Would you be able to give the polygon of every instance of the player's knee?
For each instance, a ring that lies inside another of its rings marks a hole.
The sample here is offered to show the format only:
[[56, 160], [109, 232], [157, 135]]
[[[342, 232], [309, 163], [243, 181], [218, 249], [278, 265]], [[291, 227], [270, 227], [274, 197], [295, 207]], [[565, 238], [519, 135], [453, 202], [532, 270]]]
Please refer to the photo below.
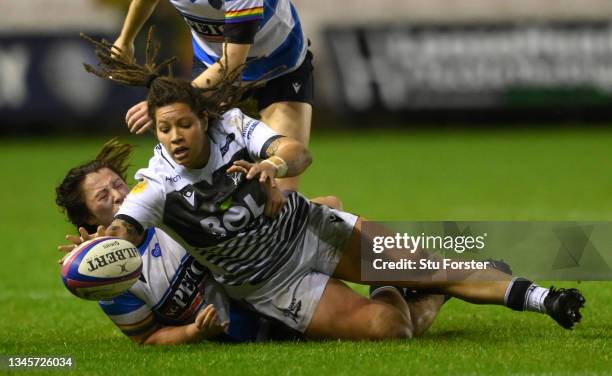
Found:
[[343, 204], [341, 200], [338, 197], [334, 196], [325, 196], [324, 198], [327, 203], [326, 205], [330, 207], [338, 210], [342, 210], [343, 208]]
[[313, 201], [313, 202], [327, 206], [334, 209], [341, 210], [343, 209], [343, 205], [341, 200], [338, 197], [334, 196], [321, 196], [310, 199]]
[[411, 321], [400, 311], [394, 307], [383, 305], [378, 305], [370, 321], [369, 334], [368, 332], [369, 339], [377, 340], [392, 339], [408, 339], [413, 337], [413, 329]]

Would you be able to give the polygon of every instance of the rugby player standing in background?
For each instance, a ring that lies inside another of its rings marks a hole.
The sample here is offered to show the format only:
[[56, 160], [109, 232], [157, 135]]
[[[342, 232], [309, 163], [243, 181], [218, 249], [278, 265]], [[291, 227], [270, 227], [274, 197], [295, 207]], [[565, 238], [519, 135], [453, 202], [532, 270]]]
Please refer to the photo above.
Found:
[[[225, 71], [231, 72], [246, 63], [246, 69], [241, 73], [244, 82], [263, 80], [264, 85], [253, 90], [252, 95], [258, 104], [258, 110], [262, 120], [278, 133], [297, 139], [305, 145], [309, 143], [314, 85], [313, 78], [312, 55], [307, 49], [308, 41], [304, 35], [296, 9], [289, 0], [170, 0], [171, 4], [175, 7], [191, 29], [194, 55], [193, 85], [203, 88], [212, 87], [219, 83]], [[132, 0], [119, 37], [114, 44], [126, 57], [133, 57], [135, 38], [158, 4], [159, 0]], [[147, 103], [143, 101], [132, 107], [125, 116], [130, 132], [141, 133], [153, 125], [147, 111]], [[299, 176], [279, 180], [280, 189], [298, 190]]]

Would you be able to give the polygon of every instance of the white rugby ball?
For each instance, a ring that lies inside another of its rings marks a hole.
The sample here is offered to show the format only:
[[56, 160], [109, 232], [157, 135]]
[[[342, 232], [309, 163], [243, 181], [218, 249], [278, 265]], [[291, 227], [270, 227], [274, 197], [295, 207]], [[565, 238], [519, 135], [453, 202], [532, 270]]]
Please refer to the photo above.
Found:
[[62, 278], [65, 285], [71, 293], [81, 298], [89, 300], [104, 300], [117, 296], [131, 287], [140, 277], [142, 270], [142, 259], [138, 248], [128, 241], [114, 237], [101, 237], [83, 243], [76, 248], [67, 256], [62, 265]]

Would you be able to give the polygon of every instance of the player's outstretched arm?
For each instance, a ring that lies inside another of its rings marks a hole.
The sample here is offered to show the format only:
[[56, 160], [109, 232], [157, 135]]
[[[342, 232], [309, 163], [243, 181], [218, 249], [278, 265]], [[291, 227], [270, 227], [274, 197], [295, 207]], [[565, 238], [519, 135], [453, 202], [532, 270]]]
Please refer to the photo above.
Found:
[[129, 7], [120, 35], [115, 42], [114, 46], [118, 47], [123, 55], [130, 58], [134, 58], [134, 41], [136, 37], [157, 6], [159, 0], [132, 0]]
[[64, 253], [63, 257], [57, 263], [62, 264], [65, 259], [71, 251], [72, 251], [82, 243], [95, 238], [100, 237], [105, 235], [105, 228], [102, 226], [98, 226], [97, 232], [93, 234], [89, 234], [87, 230], [83, 227], [78, 227], [79, 234], [80, 236], [69, 234], [65, 236], [65, 239], [71, 243], [58, 246], [58, 250]]
[[219, 318], [215, 308], [211, 303], [202, 310], [199, 312], [194, 322], [190, 324], [179, 326], [170, 326], [162, 327], [146, 337], [131, 337], [136, 343], [147, 345], [162, 345], [192, 343], [215, 337], [224, 332], [228, 328], [229, 322], [219, 323]]
[[[120, 34], [116, 41], [112, 44], [119, 50], [113, 52], [120, 53], [129, 59], [133, 59], [135, 50], [134, 43], [136, 37], [157, 6], [159, 0], [132, 0]], [[125, 117], [126, 123], [131, 133], [142, 134], [152, 127], [153, 124], [147, 113], [147, 101], [141, 101], [130, 108]]]
[[[224, 43], [223, 48], [223, 54], [220, 60], [208, 68], [192, 81], [192, 84], [197, 87], [204, 88], [208, 88], [213, 87], [220, 83], [224, 79], [226, 74], [234, 74], [238, 73], [237, 69], [246, 63], [251, 44]], [[233, 77], [230, 79], [234, 79], [237, 77]]]

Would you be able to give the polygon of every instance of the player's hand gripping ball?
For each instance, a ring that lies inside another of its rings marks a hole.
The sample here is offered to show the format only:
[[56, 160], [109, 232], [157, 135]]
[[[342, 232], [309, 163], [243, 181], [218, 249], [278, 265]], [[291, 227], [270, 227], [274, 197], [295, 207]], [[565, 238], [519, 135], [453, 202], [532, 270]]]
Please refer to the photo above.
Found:
[[142, 269], [142, 259], [138, 248], [128, 241], [113, 237], [99, 237], [83, 243], [73, 250], [64, 260], [61, 271], [63, 282], [70, 292], [81, 298], [89, 300], [104, 300], [117, 296], [131, 287], [141, 275]]

